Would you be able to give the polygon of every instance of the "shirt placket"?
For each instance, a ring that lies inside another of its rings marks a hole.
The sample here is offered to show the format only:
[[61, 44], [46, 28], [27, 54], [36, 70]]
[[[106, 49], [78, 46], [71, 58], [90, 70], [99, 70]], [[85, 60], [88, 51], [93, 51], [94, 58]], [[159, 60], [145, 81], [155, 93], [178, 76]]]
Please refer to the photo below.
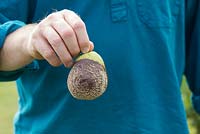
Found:
[[111, 0], [111, 17], [113, 22], [126, 21], [127, 21], [128, 13], [127, 4], [126, 0]]

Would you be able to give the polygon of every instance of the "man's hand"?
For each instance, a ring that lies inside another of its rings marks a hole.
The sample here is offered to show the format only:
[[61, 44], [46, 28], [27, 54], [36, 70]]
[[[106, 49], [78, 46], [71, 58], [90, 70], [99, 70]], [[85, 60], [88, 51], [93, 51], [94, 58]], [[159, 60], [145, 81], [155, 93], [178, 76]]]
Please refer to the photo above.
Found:
[[18, 69], [25, 66], [30, 63], [35, 59], [44, 59], [48, 61], [52, 66], [58, 66], [62, 64], [69, 68], [73, 63], [73, 58], [79, 54], [80, 52], [85, 53], [89, 51], [92, 51], [94, 47], [93, 43], [89, 40], [85, 25], [83, 21], [81, 20], [79, 16], [72, 11], [67, 10], [63, 10], [58, 12], [53, 13], [48, 16], [39, 23], [37, 24], [29, 24], [9, 34], [6, 38], [3, 46], [0, 50], [0, 71], [10, 71]]
[[67, 67], [70, 67], [73, 63], [73, 57], [77, 56], [80, 52], [85, 53], [89, 51], [93, 50], [94, 46], [92, 42], [89, 40], [85, 25], [84, 23], [79, 16], [72, 11], [68, 10], [61, 10], [63, 11], [56, 12], [51, 14], [44, 19], [39, 23], [35, 25], [32, 31], [29, 35], [28, 44], [26, 44], [25, 43], [28, 54], [35, 59], [44, 59], [48, 61], [52, 66], [58, 66], [62, 64], [63, 64]]

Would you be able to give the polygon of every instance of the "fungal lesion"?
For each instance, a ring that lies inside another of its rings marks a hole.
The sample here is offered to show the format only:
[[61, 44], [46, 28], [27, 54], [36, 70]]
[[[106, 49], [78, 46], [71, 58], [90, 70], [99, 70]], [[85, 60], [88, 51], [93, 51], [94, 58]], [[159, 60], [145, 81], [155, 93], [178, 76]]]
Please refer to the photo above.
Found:
[[107, 74], [105, 69], [105, 65], [103, 65], [96, 61], [89, 59], [81, 59], [76, 62], [72, 68], [69, 74], [67, 82], [69, 91], [75, 98], [83, 100], [91, 100], [95, 99], [100, 96], [104, 93], [107, 87]]

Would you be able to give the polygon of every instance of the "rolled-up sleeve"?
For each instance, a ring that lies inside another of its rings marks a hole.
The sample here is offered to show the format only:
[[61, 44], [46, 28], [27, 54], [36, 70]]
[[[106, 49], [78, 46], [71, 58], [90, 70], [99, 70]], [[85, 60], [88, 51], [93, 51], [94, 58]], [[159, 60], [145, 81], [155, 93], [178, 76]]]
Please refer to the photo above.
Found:
[[185, 75], [186, 75], [189, 86], [192, 92], [192, 102], [194, 107], [198, 114], [199, 113], [200, 115], [200, 1], [198, 0], [192, 0], [194, 1], [188, 0], [186, 3], [186, 46], [186, 62]]
[[40, 67], [39, 66], [39, 62], [36, 60], [33, 61], [33, 62], [29, 64], [24, 67], [17, 70], [11, 71], [0, 71], [0, 82], [7, 81], [13, 81], [17, 79], [22, 75], [24, 71], [29, 71], [34, 72], [38, 71]]
[[12, 32], [25, 25], [25, 23], [21, 21], [15, 20], [11, 21], [8, 21], [0, 25], [0, 48], [3, 46], [6, 36]]
[[[33, 13], [34, 6], [33, 1], [25, 0], [24, 1], [20, 0], [8, 0], [4, 1], [1, 1], [0, 4], [0, 49], [2, 48], [6, 38], [9, 34], [22, 27], [30, 20], [30, 17]], [[0, 71], [0, 81], [10, 81], [15, 80], [20, 77], [21, 74], [26, 70], [36, 70], [39, 68], [38, 63], [35, 59], [32, 63], [20, 69], [12, 71]]]

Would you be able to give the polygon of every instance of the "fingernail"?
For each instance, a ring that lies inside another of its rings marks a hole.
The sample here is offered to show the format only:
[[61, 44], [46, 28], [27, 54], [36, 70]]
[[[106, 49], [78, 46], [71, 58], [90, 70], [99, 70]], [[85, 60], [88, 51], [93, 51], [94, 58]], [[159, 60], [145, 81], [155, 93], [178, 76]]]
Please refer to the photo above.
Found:
[[88, 47], [84, 47], [86, 48], [83, 48], [82, 52], [85, 53], [87, 53], [89, 51]]
[[89, 51], [92, 51], [94, 49], [94, 45], [93, 42], [90, 41], [90, 47]]

